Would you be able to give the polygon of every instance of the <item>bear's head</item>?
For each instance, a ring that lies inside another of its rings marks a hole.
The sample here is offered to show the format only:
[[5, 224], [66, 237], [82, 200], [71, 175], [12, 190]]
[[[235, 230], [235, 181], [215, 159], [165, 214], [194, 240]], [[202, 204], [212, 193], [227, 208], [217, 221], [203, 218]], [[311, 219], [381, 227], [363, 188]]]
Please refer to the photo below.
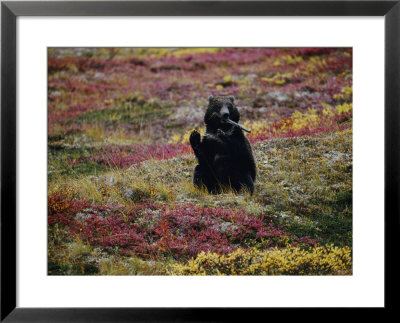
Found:
[[213, 133], [220, 129], [224, 131], [228, 131], [232, 126], [231, 124], [224, 122], [224, 118], [228, 118], [234, 122], [238, 123], [240, 118], [240, 114], [237, 108], [234, 103], [234, 96], [221, 96], [217, 97], [209, 96], [209, 102], [208, 107], [204, 117], [204, 121], [207, 127], [207, 131]]

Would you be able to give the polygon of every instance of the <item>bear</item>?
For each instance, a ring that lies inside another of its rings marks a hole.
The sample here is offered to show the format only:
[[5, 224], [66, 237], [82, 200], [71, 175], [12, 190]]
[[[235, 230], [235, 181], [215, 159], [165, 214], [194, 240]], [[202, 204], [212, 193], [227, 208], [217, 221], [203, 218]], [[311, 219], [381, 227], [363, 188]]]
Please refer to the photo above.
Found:
[[243, 129], [249, 132], [248, 130], [238, 124], [240, 118], [240, 114], [234, 102], [235, 98], [232, 96], [222, 96], [216, 97], [210, 96], [208, 99], [208, 107], [205, 113], [204, 122], [206, 126], [206, 130], [202, 140], [200, 133], [194, 129], [191, 133], [189, 140], [198, 163], [194, 169], [193, 184], [197, 187], [206, 187], [209, 193], [216, 194], [223, 192], [227, 189], [231, 189], [238, 194], [244, 189], [249, 191], [252, 196], [254, 189], [254, 183], [256, 179], [256, 165], [251, 146], [247, 138], [243, 133]]

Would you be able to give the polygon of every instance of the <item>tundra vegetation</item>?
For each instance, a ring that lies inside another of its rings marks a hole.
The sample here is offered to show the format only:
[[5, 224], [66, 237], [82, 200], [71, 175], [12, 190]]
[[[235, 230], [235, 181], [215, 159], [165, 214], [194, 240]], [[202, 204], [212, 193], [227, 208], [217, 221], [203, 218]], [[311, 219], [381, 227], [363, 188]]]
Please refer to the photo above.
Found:
[[[48, 48], [48, 275], [352, 275], [352, 50], [345, 48]], [[247, 136], [252, 146], [257, 166], [257, 177], [253, 196], [246, 192], [236, 195], [229, 191], [213, 195], [192, 185], [193, 171], [197, 163], [189, 142], [189, 135], [194, 129], [204, 134], [203, 119], [209, 95], [234, 95], [241, 115], [241, 124], [252, 131]]]

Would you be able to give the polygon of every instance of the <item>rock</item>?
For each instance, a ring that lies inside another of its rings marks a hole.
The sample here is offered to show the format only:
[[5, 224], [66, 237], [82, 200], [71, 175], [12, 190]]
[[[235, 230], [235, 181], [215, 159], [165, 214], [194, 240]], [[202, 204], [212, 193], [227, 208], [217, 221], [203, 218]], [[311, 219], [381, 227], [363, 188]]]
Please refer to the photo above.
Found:
[[76, 219], [74, 220], [81, 221], [82, 221], [90, 217], [90, 215], [89, 214], [85, 214], [85, 213], [80, 212], [76, 214], [74, 218]]
[[180, 121], [184, 120], [186, 122], [188, 121], [196, 123], [200, 123], [204, 117], [204, 112], [202, 107], [183, 106], [185, 107], [180, 107], [175, 110], [169, 117], [169, 120], [176, 121]]
[[267, 97], [271, 99], [276, 101], [281, 102], [289, 101], [291, 99], [289, 95], [283, 92], [276, 91], [274, 92], [269, 92], [267, 95]]
[[280, 213], [279, 216], [279, 217], [283, 219], [288, 218], [291, 216], [289, 215], [284, 213]]
[[134, 197], [135, 192], [133, 188], [129, 187], [124, 189], [123, 190], [122, 194], [125, 199], [130, 199], [131, 201]]
[[238, 225], [234, 224], [230, 222], [222, 222], [224, 223], [214, 225], [214, 229], [215, 229], [221, 233], [225, 233], [229, 231], [236, 231], [238, 229]]
[[247, 78], [250, 79], [258, 78], [258, 75], [256, 74], [247, 74]]
[[94, 75], [94, 78], [97, 79], [103, 79], [105, 78], [105, 74], [100, 72], [96, 72]]
[[262, 107], [257, 110], [260, 112], [266, 112], [269, 110], [265, 107]]
[[110, 184], [108, 185], [114, 185], [115, 184], [115, 180], [113, 176], [112, 175], [109, 179], [108, 183]]

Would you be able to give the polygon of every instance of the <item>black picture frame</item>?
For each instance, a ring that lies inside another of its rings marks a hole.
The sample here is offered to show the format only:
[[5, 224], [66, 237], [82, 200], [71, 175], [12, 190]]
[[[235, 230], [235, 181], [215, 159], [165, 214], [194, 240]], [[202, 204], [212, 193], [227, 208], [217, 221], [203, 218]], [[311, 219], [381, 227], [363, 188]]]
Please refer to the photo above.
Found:
[[244, 314], [249, 322], [254, 315], [262, 315], [266, 309], [190, 308], [84, 308], [17, 308], [16, 271], [16, 184], [16, 34], [16, 18], [20, 16], [384, 16], [385, 20], [385, 192], [385, 310], [396, 309], [396, 289], [399, 285], [398, 274], [394, 273], [396, 267], [394, 262], [398, 253], [397, 244], [393, 239], [399, 234], [399, 207], [400, 151], [399, 147], [400, 95], [400, 0], [394, 1], [137, 1], [43, 2], [5, 1], [1, 3], [1, 322], [84, 322], [88, 321], [105, 322], [150, 321], [235, 321]]

